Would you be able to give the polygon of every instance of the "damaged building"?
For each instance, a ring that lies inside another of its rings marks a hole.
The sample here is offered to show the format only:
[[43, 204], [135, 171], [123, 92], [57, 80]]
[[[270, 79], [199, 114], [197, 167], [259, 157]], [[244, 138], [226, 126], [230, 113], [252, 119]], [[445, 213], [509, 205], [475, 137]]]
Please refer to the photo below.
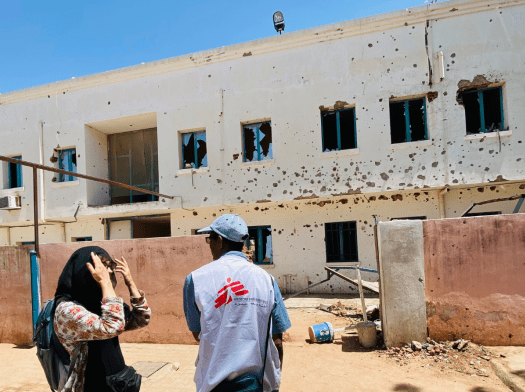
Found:
[[[175, 197], [170, 199], [47, 171], [38, 173], [40, 242], [53, 243], [193, 235], [223, 213], [238, 213], [248, 222], [250, 234], [249, 244], [255, 262], [273, 274], [283, 290], [295, 292], [325, 278], [324, 266], [343, 267], [360, 262], [363, 267], [375, 269], [374, 216], [381, 221], [400, 219], [441, 219], [461, 216], [473, 203], [525, 193], [525, 110], [525, 0], [453, 0], [286, 34], [45, 85], [0, 95], [0, 155], [126, 184]], [[30, 244], [33, 240], [33, 189], [32, 168], [0, 161], [0, 246]], [[469, 215], [514, 213], [516, 201], [505, 201], [473, 207]], [[333, 279], [311, 290], [315, 292], [347, 292], [355, 288], [342, 280]], [[376, 280], [378, 275], [364, 272], [366, 280]]]

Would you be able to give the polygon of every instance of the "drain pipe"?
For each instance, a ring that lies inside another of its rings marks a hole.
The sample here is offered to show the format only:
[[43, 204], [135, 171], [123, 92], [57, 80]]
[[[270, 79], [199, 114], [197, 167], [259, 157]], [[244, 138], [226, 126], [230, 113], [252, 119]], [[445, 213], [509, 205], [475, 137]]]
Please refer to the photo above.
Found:
[[[40, 181], [40, 219], [44, 224], [46, 223], [45, 218], [45, 183], [44, 178], [45, 172], [41, 170]], [[40, 151], [39, 163], [44, 166], [44, 140], [43, 121], [39, 121], [40, 135], [39, 145]]]
[[438, 202], [440, 215], [440, 219], [444, 219], [446, 218], [445, 207], [445, 200], [444, 196], [447, 192], [448, 194], [449, 188], [447, 187], [438, 192]]

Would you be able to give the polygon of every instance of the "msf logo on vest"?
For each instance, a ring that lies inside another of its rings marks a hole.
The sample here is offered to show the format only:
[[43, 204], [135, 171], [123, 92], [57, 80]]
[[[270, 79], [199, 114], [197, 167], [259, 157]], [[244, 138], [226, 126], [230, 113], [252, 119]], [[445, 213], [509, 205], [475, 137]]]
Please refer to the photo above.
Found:
[[240, 281], [230, 282], [233, 280], [228, 277], [227, 280], [227, 284], [220, 290], [218, 292], [219, 297], [215, 301], [215, 307], [216, 309], [224, 305], [229, 304], [232, 300], [232, 292], [236, 296], [240, 296], [247, 295], [249, 292]]

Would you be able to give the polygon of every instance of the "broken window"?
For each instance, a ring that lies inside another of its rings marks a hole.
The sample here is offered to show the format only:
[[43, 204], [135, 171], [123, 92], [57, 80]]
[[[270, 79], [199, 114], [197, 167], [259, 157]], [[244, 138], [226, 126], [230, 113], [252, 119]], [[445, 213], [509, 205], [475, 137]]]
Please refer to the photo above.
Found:
[[253, 251], [253, 262], [256, 264], [273, 264], [272, 235], [270, 226], [257, 226], [253, 227], [248, 227], [249, 237], [246, 241], [246, 246], [249, 250]]
[[74, 237], [73, 239], [72, 237], [72, 242], [83, 242], [92, 241], [92, 237]]
[[502, 87], [494, 87], [496, 88], [480, 89], [481, 90], [468, 91], [461, 93], [461, 97], [465, 110], [467, 134], [471, 134], [491, 132], [504, 129], [504, 116], [503, 112]]
[[322, 136], [323, 152], [334, 151], [357, 148], [356, 137], [356, 127], [355, 108], [351, 108], [333, 111], [321, 111], [322, 125]]
[[267, 160], [273, 158], [272, 149], [272, 145], [271, 122], [269, 121], [243, 125], [243, 138], [244, 162], [249, 162]]
[[181, 135], [182, 141], [182, 168], [184, 169], [206, 167], [208, 166], [207, 161], [206, 131], [200, 131], [198, 132], [184, 133]]
[[[59, 169], [77, 173], [76, 148], [71, 148], [67, 149], [58, 150], [58, 155], [59, 155], [58, 159]], [[69, 175], [61, 174], [60, 172], [59, 177], [59, 182], [77, 181], [77, 177]]]
[[401, 101], [390, 101], [390, 108], [391, 144], [417, 141], [428, 140], [427, 126], [426, 121], [426, 103], [425, 98], [419, 98]]
[[[109, 166], [110, 180], [122, 183], [151, 191], [158, 192], [159, 185], [158, 164], [157, 133], [157, 128], [121, 133], [108, 135], [109, 153]], [[140, 202], [156, 201], [159, 197], [115, 186], [110, 186], [111, 204], [135, 203]]]
[[[7, 186], [8, 184], [8, 189], [18, 188], [23, 186], [22, 175], [22, 165], [13, 163], [7, 163], [8, 181]], [[22, 160], [22, 155], [18, 156], [12, 156], [11, 158]]]
[[350, 221], [352, 222], [347, 222], [325, 223], [325, 236], [326, 248], [327, 262], [354, 262], [358, 261], [357, 238], [356, 221]]

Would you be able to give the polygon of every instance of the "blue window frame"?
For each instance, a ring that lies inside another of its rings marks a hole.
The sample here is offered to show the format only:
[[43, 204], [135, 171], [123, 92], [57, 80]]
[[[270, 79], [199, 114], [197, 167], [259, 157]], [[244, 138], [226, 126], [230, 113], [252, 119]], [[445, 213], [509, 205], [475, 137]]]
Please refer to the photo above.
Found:
[[181, 134], [182, 142], [182, 169], [206, 167], [208, 166], [207, 159], [206, 131], [200, 131]]
[[273, 264], [272, 234], [271, 226], [254, 226], [248, 228], [249, 237], [246, 241], [246, 246], [248, 250], [253, 252], [253, 262], [256, 264]]
[[321, 111], [322, 127], [322, 152], [333, 151], [337, 151], [357, 148], [356, 122], [355, 107], [346, 109], [331, 111]]
[[273, 159], [272, 144], [272, 130], [270, 121], [261, 122], [243, 125], [243, 152], [244, 162], [249, 162]]
[[335, 262], [358, 262], [357, 236], [356, 221], [351, 222], [345, 222], [325, 223], [325, 237], [327, 261], [328, 263]]
[[426, 98], [417, 98], [408, 100], [396, 101], [390, 101], [390, 108], [391, 144], [417, 141], [428, 140], [427, 124], [426, 117]]
[[[22, 175], [22, 165], [18, 164], [10, 163], [8, 163], [8, 175], [9, 179], [8, 184], [9, 189], [18, 188], [23, 186]], [[14, 156], [10, 158], [18, 159], [22, 160], [22, 156]]]
[[465, 109], [466, 129], [468, 134], [484, 133], [493, 132], [497, 130], [503, 130], [505, 127], [503, 106], [502, 87], [497, 87], [463, 92], [460, 97]]
[[[65, 149], [57, 151], [59, 155], [58, 159], [59, 165], [59, 169], [77, 173], [76, 148], [72, 148], [70, 149]], [[77, 181], [77, 177], [71, 176], [72, 175], [59, 174], [59, 182]]]

